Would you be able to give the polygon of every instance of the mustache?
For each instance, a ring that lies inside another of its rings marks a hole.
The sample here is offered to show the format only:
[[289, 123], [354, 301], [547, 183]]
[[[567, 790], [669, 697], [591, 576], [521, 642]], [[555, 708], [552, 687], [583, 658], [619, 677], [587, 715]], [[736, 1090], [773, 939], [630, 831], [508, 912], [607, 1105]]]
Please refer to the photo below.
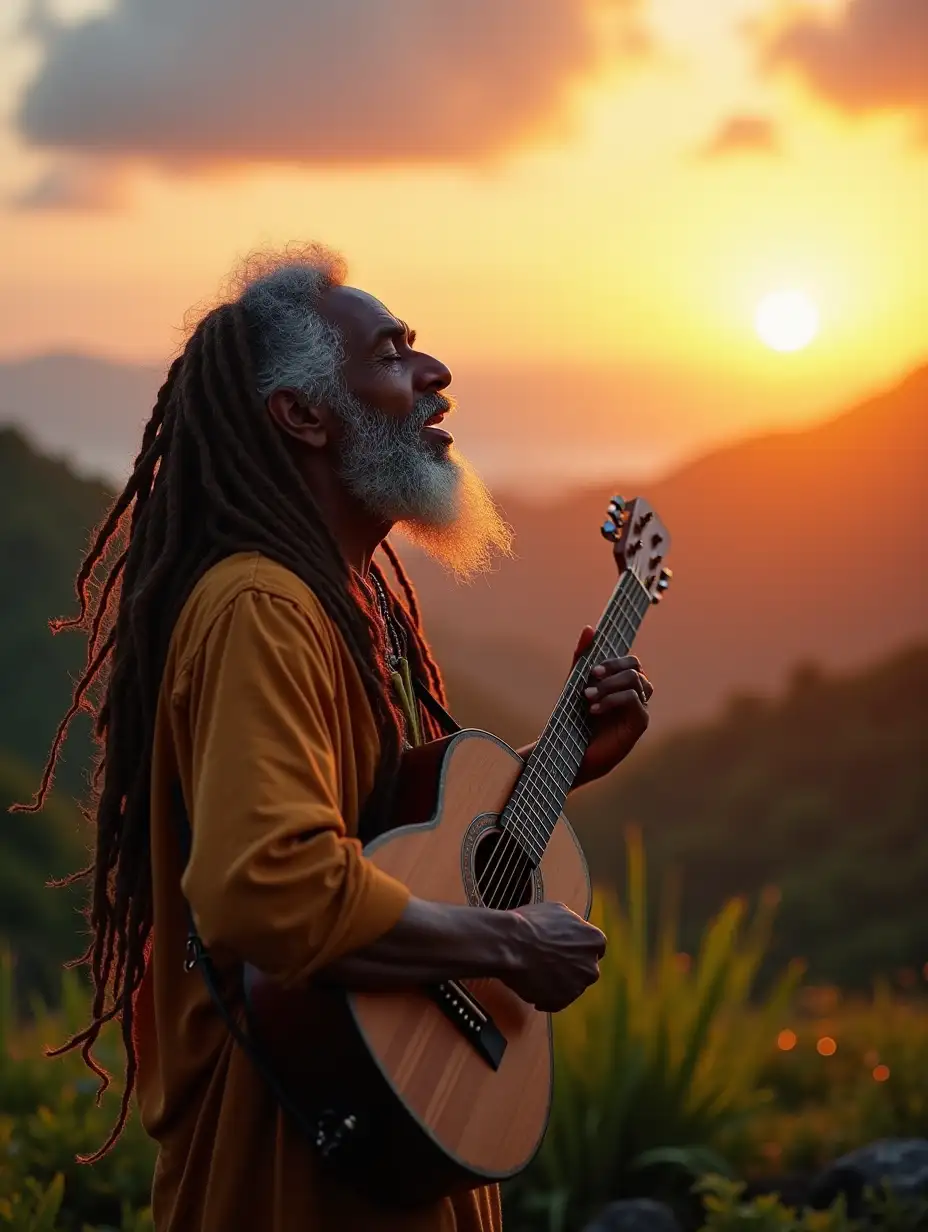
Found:
[[430, 418], [440, 413], [447, 415], [452, 413], [456, 410], [457, 404], [455, 399], [439, 392], [423, 395], [417, 399], [410, 414], [410, 422], [415, 431], [420, 430]]

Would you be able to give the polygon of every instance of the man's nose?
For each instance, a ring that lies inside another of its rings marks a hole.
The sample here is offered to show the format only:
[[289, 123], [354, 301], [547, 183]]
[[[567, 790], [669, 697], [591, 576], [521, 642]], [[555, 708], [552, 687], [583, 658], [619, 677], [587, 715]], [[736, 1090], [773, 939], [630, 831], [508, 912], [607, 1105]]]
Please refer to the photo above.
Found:
[[422, 355], [416, 371], [416, 387], [419, 392], [424, 393], [438, 392], [444, 389], [451, 383], [452, 374], [449, 368], [436, 358], [426, 355]]

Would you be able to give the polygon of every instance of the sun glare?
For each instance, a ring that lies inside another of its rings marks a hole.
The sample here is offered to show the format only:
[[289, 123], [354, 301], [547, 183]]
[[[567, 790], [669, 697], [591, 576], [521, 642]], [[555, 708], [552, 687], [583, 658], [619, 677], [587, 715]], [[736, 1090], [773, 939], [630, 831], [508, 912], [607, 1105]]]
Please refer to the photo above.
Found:
[[816, 305], [805, 292], [794, 290], [782, 290], [767, 294], [758, 303], [755, 315], [755, 329], [760, 340], [771, 349], [782, 352], [790, 352], [802, 349], [812, 341], [818, 332], [819, 324], [819, 313]]

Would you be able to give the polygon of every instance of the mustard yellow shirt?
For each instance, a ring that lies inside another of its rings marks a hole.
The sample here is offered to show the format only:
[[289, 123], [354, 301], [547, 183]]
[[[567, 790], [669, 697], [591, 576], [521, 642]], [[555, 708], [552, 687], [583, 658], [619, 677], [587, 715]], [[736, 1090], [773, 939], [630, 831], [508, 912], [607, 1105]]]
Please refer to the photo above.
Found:
[[[491, 1186], [410, 1214], [378, 1210], [319, 1169], [313, 1150], [286, 1118], [216, 1012], [200, 972], [183, 972], [187, 922], [181, 888], [192, 908], [199, 933], [221, 971], [238, 1021], [245, 1025], [234, 973], [243, 961], [284, 977], [309, 976], [340, 956], [375, 941], [397, 922], [408, 900], [408, 890], [366, 861], [356, 838], [359, 810], [373, 781], [379, 750], [375, 723], [359, 674], [335, 626], [308, 587], [288, 570], [254, 552], [229, 557], [204, 575], [189, 598], [173, 631], [158, 703], [152, 767], [151, 850], [154, 928], [150, 959], [136, 1005], [137, 1091], [143, 1125], [160, 1146], [152, 1191], [156, 1232], [497, 1232], [501, 1227], [498, 1189]], [[170, 804], [170, 784], [179, 775], [190, 815], [193, 847], [185, 870]]]

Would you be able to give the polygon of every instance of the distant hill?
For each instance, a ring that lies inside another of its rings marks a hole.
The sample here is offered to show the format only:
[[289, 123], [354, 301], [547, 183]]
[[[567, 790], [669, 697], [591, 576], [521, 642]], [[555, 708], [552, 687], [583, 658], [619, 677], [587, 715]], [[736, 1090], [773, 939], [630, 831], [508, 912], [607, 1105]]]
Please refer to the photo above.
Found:
[[850, 985], [905, 968], [920, 971], [928, 956], [928, 647], [927, 643], [851, 674], [827, 676], [812, 668], [796, 671], [789, 686], [773, 700], [734, 698], [713, 723], [685, 730], [640, 748], [607, 780], [578, 792], [567, 812], [579, 832], [595, 878], [604, 883], [624, 882], [622, 830], [630, 822], [641, 826], [651, 867], [659, 877], [674, 866], [682, 872], [683, 924], [690, 948], [705, 921], [729, 896], [756, 893], [771, 884], [783, 892], [776, 928], [776, 960], [807, 956], [812, 978]]
[[[0, 749], [16, 755], [29, 767], [41, 766], [58, 722], [70, 700], [72, 683], [85, 659], [85, 638], [71, 631], [52, 637], [47, 624], [53, 618], [72, 615], [77, 610], [73, 581], [91, 531], [102, 516], [110, 495], [99, 482], [77, 478], [65, 463], [40, 455], [17, 430], [0, 427], [0, 622]], [[82, 790], [82, 771], [89, 749], [86, 726], [82, 717], [74, 723], [75, 737], [69, 744], [61, 772], [61, 786], [77, 791]]]
[[[460, 445], [494, 487], [535, 498], [604, 478], [611, 484], [617, 464], [625, 474], [657, 474], [708, 451], [712, 442], [757, 432], [759, 424], [808, 422], [821, 416], [821, 394], [806, 380], [797, 381], [788, 363], [773, 363], [760, 386], [755, 375], [723, 369], [711, 377], [657, 361], [629, 362], [613, 356], [572, 360], [559, 356], [454, 364], [453, 391], [462, 408], [454, 427]], [[170, 356], [153, 365], [119, 361], [92, 354], [61, 350], [18, 359], [0, 359], [0, 421], [26, 429], [46, 451], [71, 458], [80, 470], [116, 482], [124, 476]], [[841, 390], [859, 388], [852, 366], [839, 379]], [[834, 387], [839, 402], [847, 396]]]
[[48, 880], [67, 876], [88, 865], [91, 836], [85, 830], [77, 808], [58, 795], [51, 797], [41, 815], [8, 814], [10, 804], [30, 798], [35, 785], [33, 772], [13, 757], [0, 752], [0, 946], [10, 946], [17, 958], [17, 985], [21, 992], [37, 991], [47, 998], [58, 996], [61, 964], [79, 956], [86, 943], [79, 937], [80, 911], [86, 898], [87, 886], [48, 887]]
[[157, 367], [115, 362], [82, 354], [62, 352], [0, 363], [0, 422], [26, 430], [30, 438], [50, 456], [65, 459], [82, 474], [110, 480], [127, 474], [164, 372]]
[[[928, 634], [928, 365], [892, 389], [817, 427], [768, 435], [717, 450], [641, 492], [656, 506], [672, 533], [673, 583], [665, 603], [648, 616], [636, 647], [658, 689], [652, 706], [656, 727], [711, 715], [732, 690], [772, 690], [796, 661], [812, 659], [834, 667], [849, 667]], [[491, 578], [465, 586], [456, 584], [429, 562], [410, 556], [428, 624], [442, 632], [443, 663], [467, 664], [475, 682], [501, 690], [506, 698], [528, 697], [537, 720], [546, 715], [559, 690], [579, 629], [597, 620], [616, 578], [611, 553], [597, 531], [611, 490], [623, 490], [618, 480], [614, 489], [595, 487], [539, 508], [511, 499], [503, 502], [514, 527], [518, 559], [502, 564]], [[506, 669], [488, 647], [518, 639], [527, 647]]]

